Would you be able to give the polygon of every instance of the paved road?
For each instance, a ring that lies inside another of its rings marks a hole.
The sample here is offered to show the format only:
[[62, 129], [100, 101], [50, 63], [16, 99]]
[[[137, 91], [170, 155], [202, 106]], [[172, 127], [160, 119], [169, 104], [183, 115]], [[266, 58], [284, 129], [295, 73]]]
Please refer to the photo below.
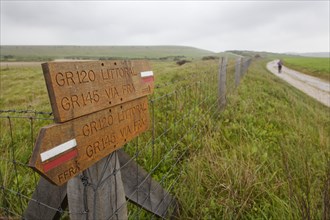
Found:
[[277, 64], [278, 60], [270, 61], [267, 65], [267, 69], [277, 76], [281, 78], [300, 90], [327, 106], [330, 107], [330, 83], [315, 77], [310, 76], [290, 69], [283, 66], [282, 69], [282, 73], [278, 73]]

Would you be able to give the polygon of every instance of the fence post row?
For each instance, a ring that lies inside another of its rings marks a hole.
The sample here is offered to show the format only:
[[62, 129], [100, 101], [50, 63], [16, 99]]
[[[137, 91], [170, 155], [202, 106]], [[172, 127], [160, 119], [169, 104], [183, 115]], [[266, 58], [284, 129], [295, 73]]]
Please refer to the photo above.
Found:
[[[218, 100], [219, 110], [223, 110], [226, 105], [226, 80], [227, 65], [227, 61], [228, 61], [226, 57], [221, 57], [220, 60], [219, 70], [218, 89]], [[239, 85], [241, 79], [245, 73], [247, 73], [248, 68], [251, 62], [251, 59], [244, 60], [242, 57], [236, 59], [235, 66], [235, 87], [236, 89]]]
[[[57, 186], [52, 184], [47, 180], [41, 177], [34, 193], [24, 213], [24, 219], [44, 220], [45, 219], [60, 219], [62, 212], [69, 206], [70, 219], [127, 219], [127, 203], [124, 197], [135, 204], [159, 217], [164, 218], [171, 216], [175, 216], [178, 205], [174, 197], [157, 182], [151, 178], [150, 174], [137, 164], [130, 156], [120, 149], [100, 161], [95, 165], [86, 170], [82, 176], [71, 179], [68, 183], [61, 186]], [[101, 207], [105, 205], [109, 205], [106, 207]]]

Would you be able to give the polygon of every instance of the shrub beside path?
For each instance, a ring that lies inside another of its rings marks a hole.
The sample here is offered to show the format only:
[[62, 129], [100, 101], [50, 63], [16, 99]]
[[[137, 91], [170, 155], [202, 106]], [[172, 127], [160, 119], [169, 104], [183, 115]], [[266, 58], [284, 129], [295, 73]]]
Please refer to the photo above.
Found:
[[296, 71], [285, 67], [284, 65], [282, 68], [282, 72], [278, 74], [277, 64], [278, 60], [275, 60], [268, 63], [267, 64], [267, 69], [275, 75], [291, 84], [293, 86], [327, 106], [330, 107], [330, 83], [318, 78], [307, 75]]

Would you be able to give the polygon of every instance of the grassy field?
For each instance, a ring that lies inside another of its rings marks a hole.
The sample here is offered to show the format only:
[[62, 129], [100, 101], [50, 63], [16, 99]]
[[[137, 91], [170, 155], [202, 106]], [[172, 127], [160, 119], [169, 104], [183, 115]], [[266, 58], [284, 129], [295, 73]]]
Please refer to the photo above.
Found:
[[292, 57], [288, 58], [284, 58], [284, 65], [288, 67], [296, 70], [309, 75], [315, 76], [328, 81], [330, 82], [330, 58], [318, 58], [298, 57]]
[[47, 95], [46, 85], [43, 76], [41, 65], [34, 65], [36, 66], [20, 67], [15, 67], [3, 68], [1, 71], [1, 90], [0, 105], [0, 109], [33, 109], [43, 111], [51, 111], [50, 104]]
[[[179, 219], [328, 219], [330, 215], [330, 126], [329, 109], [301, 92], [295, 89], [266, 70], [266, 60], [258, 59], [253, 62], [237, 90], [233, 90], [233, 60], [229, 60], [227, 82], [229, 92], [227, 108], [221, 113], [216, 109], [218, 61], [196, 61], [179, 66], [172, 62], [151, 61], [158, 87], [153, 97], [155, 105], [151, 112], [154, 116], [156, 128], [154, 135], [158, 136], [153, 146], [145, 148], [137, 160], [146, 170], [151, 171], [156, 164], [161, 164], [151, 175], [159, 181], [166, 177], [162, 183], [167, 187], [174, 186], [171, 190], [178, 200], [180, 205]], [[41, 111], [51, 111], [41, 70], [39, 66], [2, 69], [1, 74], [1, 96], [0, 109], [29, 109]], [[11, 160], [15, 154], [17, 162], [27, 163], [38, 130], [42, 125], [50, 124], [51, 120], [35, 121], [33, 126], [28, 118], [24, 123], [19, 119], [9, 122], [6, 118], [1, 121], [1, 150], [2, 158], [7, 157]], [[16, 191], [23, 187], [22, 195], [31, 195], [38, 178], [27, 168], [15, 168], [15, 164], [0, 160], [0, 182]], [[16, 194], [7, 193], [0, 196], [0, 207], [15, 206], [13, 213], [19, 213], [28, 200], [21, 201]], [[153, 134], [148, 132], [124, 148], [133, 156], [138, 142], [140, 148]], [[130, 212], [131, 218], [151, 218], [147, 214], [133, 208]], [[10, 122], [14, 128], [14, 134], [9, 133]], [[15, 144], [10, 142], [10, 134], [16, 138]]]
[[227, 108], [221, 116], [220, 120], [213, 125], [213, 130], [204, 139], [204, 146], [199, 152], [191, 157], [185, 177], [177, 190], [183, 204], [183, 216], [187, 219], [292, 219], [323, 219], [329, 218], [330, 172], [330, 126], [329, 109], [280, 80], [265, 70], [265, 61], [253, 63], [237, 92], [230, 95]]

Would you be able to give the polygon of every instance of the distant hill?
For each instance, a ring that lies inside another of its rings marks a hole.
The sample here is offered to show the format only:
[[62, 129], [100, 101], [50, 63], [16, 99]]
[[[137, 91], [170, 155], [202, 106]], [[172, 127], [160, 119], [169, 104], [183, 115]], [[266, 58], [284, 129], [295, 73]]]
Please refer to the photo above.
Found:
[[308, 57], [330, 57], [330, 52], [315, 52], [313, 53], [286, 53], [288, 54], [301, 56]]
[[195, 58], [200, 58], [204, 56], [212, 56], [217, 55], [216, 53], [209, 51], [192, 47], [178, 46], [0, 46], [1, 52], [1, 61], [34, 61], [38, 60], [42, 61], [46, 60], [63, 59], [121, 59], [125, 58], [136, 59], [140, 58], [145, 59], [168, 59], [181, 58], [185, 57], [190, 59]]
[[230, 54], [238, 56], [251, 57], [261, 57], [276, 58], [295, 57], [299, 56], [310, 57], [330, 57], [330, 53], [328, 52], [324, 52], [306, 53], [296, 53], [292, 52], [286, 53], [276, 53], [263, 51], [259, 51], [235, 50], [229, 50], [231, 51], [226, 51], [227, 54]]
[[288, 57], [293, 56], [293, 55], [278, 53], [269, 52], [263, 51], [251, 51], [243, 50], [245, 51], [236, 50], [232, 50], [230, 51], [226, 51], [226, 53], [229, 53], [234, 54], [238, 56], [249, 57], [264, 57], [273, 58]]

